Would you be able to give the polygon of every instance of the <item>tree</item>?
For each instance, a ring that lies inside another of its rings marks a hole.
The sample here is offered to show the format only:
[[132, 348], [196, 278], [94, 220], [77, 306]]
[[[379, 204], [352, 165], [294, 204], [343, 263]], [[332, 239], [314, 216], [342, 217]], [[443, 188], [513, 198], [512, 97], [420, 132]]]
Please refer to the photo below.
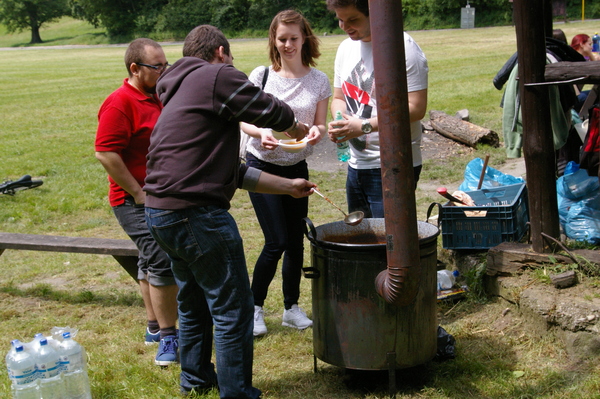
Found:
[[129, 40], [138, 30], [141, 25], [148, 25], [148, 20], [155, 20], [158, 13], [168, 2], [168, 0], [146, 0], [142, 2], [135, 0], [69, 0], [74, 17], [87, 21], [96, 26], [103, 26], [107, 31], [109, 38], [116, 40]]
[[0, 23], [4, 24], [7, 28], [8, 32], [19, 32], [27, 29], [31, 29], [31, 44], [42, 42], [39, 31], [43, 24], [53, 21], [65, 15], [69, 15], [69, 9], [67, 4], [67, 0], [0, 0]]

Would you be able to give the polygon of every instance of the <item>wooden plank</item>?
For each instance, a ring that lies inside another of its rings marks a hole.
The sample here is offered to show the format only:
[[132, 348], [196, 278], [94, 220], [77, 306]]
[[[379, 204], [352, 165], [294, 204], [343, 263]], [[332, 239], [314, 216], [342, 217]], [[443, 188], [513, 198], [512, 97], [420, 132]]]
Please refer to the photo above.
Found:
[[122, 256], [138, 256], [138, 250], [132, 240], [80, 237], [75, 237], [44, 235], [37, 235], [13, 233], [0, 233], [0, 250], [8, 249], [46, 251], [55, 252], [64, 252], [98, 254]]
[[584, 78], [572, 83], [583, 84], [600, 84], [600, 64], [597, 62], [568, 62], [564, 61], [545, 65], [544, 78], [546, 82], [559, 82], [570, 81], [575, 79]]
[[[565, 255], [534, 252], [530, 244], [526, 244], [511, 242], [504, 242], [495, 247], [489, 249], [487, 256], [487, 263], [486, 274], [492, 276], [506, 276], [520, 273], [526, 268], [532, 268], [541, 267], [545, 264], [559, 263], [562, 264], [570, 264], [575, 263], [571, 258]], [[584, 258], [591, 263], [600, 268], [600, 251], [586, 250], [573, 250], [571, 251], [575, 256]]]

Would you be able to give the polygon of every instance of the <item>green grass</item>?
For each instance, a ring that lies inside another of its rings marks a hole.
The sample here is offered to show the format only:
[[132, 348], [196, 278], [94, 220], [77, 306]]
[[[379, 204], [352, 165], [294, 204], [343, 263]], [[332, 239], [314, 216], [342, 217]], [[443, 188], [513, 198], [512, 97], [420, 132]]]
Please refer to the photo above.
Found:
[[[1, 75], [0, 180], [15, 179], [26, 173], [45, 181], [40, 188], [0, 197], [0, 231], [97, 237], [125, 238], [108, 205], [106, 175], [92, 153], [98, 109], [104, 98], [119, 86], [126, 74], [123, 62], [124, 46], [73, 48], [34, 48], [0, 51], [5, 56]], [[155, 349], [142, 344], [145, 316], [136, 286], [112, 258], [93, 255], [6, 250], [0, 257], [0, 337], [0, 347], [5, 354], [11, 338], [30, 340], [36, 332], [47, 332], [54, 326], [69, 326], [80, 329], [77, 339], [87, 350], [94, 399], [177, 398], [179, 367], [162, 369], [153, 365]], [[474, 300], [462, 302], [455, 307], [439, 306], [441, 324], [457, 339], [458, 358], [451, 361], [428, 364], [417, 370], [399, 370], [399, 398], [597, 398], [600, 384], [598, 365], [572, 365], [562, 345], [550, 334], [539, 339], [519, 327], [508, 333], [493, 328], [504, 305], [497, 302], [481, 304]], [[430, 68], [429, 108], [450, 113], [467, 107], [474, 123], [501, 132], [500, 92], [491, 85], [492, 77], [516, 48], [513, 27], [466, 30], [421, 31], [411, 33], [427, 55]], [[312, 331], [297, 332], [281, 327], [281, 277], [278, 272], [265, 306], [269, 335], [255, 342], [254, 384], [264, 392], [264, 398], [376, 399], [386, 397], [387, 379], [379, 373], [369, 374], [367, 380], [344, 373], [342, 369], [318, 362], [319, 373], [313, 373]], [[448, 187], [460, 184], [465, 164], [474, 157], [492, 153], [490, 165], [497, 166], [504, 162], [503, 149], [482, 148], [469, 155], [425, 164], [422, 183], [444, 182]], [[253, 267], [262, 244], [262, 236], [246, 192], [237, 192], [231, 208], [244, 240], [249, 268]], [[64, 19], [42, 31], [42, 38], [53, 44], [99, 44], [102, 32], [78, 21]], [[236, 66], [248, 74], [257, 65], [267, 65], [265, 39], [232, 40], [232, 48]], [[345, 208], [344, 173], [313, 172], [310, 179], [325, 188], [332, 201]], [[318, 225], [340, 220], [340, 213], [317, 196], [310, 199], [309, 217]], [[323, 36], [319, 67], [332, 79], [335, 51], [343, 36]], [[13, 47], [27, 44], [29, 34], [7, 35], [0, 31], [0, 46]], [[427, 205], [436, 200], [429, 191], [418, 189], [417, 196], [419, 219], [423, 220]], [[569, 37], [582, 31], [593, 32], [594, 24], [588, 22], [561, 25]], [[310, 281], [302, 279], [301, 306], [310, 311]], [[164, 46], [170, 63], [179, 59], [182, 45], [173, 44]], [[0, 397], [10, 396], [7, 374], [0, 374]], [[310, 258], [310, 247], [306, 241], [306, 264]], [[219, 397], [216, 392], [203, 397], [210, 399]]]

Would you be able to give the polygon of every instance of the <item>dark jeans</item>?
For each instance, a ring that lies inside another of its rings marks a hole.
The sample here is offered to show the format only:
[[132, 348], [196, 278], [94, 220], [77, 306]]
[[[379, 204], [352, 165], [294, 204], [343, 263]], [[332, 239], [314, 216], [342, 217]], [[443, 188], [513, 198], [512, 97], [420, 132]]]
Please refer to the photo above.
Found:
[[[254, 295], [254, 304], [262, 307], [267, 296], [268, 288], [273, 279], [277, 269], [278, 262], [283, 254], [282, 275], [282, 288], [284, 299], [284, 307], [289, 310], [293, 304], [297, 304], [300, 294], [301, 271], [303, 266], [304, 242], [304, 220], [308, 211], [308, 198], [297, 199], [287, 195], [281, 195], [249, 193], [257, 218], [263, 232], [265, 243], [254, 269], [251, 288]], [[272, 174], [288, 178], [303, 178], [308, 179], [308, 170], [306, 162], [302, 161], [292, 166], [280, 166], [259, 160], [251, 154], [248, 154], [247, 164], [251, 166]]]
[[124, 204], [113, 207], [113, 211], [120, 225], [136, 245], [139, 251], [138, 260], [138, 280], [147, 280], [150, 285], [157, 286], [167, 286], [176, 284], [174, 279], [170, 260], [167, 255], [160, 247], [150, 233], [146, 223], [143, 205], [136, 205], [132, 197], [127, 197]]
[[[217, 378], [221, 398], [255, 399], [260, 397], [261, 392], [252, 386], [253, 340], [253, 304], [242, 241], [235, 221], [226, 210], [215, 207], [196, 207], [178, 210], [166, 210], [146, 208], [146, 219], [152, 234], [171, 259], [173, 271], [179, 290], [178, 296], [179, 320], [179, 343], [181, 370], [180, 381], [182, 391], [201, 390], [215, 385]], [[216, 354], [217, 376], [211, 361], [213, 333], [213, 324]]]
[[[349, 212], [363, 211], [366, 218], [384, 218], [383, 194], [381, 168], [373, 169], [355, 169], [349, 166], [346, 184], [346, 192]], [[413, 168], [416, 189], [422, 167], [422, 164]]]

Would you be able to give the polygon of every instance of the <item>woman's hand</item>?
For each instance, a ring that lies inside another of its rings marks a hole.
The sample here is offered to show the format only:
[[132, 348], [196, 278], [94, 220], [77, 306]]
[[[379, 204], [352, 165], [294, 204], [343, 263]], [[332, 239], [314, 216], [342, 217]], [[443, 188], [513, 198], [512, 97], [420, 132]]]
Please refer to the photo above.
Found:
[[274, 150], [278, 145], [278, 141], [272, 134], [270, 129], [260, 129], [261, 141], [261, 146], [266, 149], [269, 150]]
[[317, 144], [321, 141], [322, 137], [321, 132], [318, 126], [313, 125], [309, 130], [309, 132], [307, 136], [306, 136], [308, 144], [313, 145], [313, 146]]

